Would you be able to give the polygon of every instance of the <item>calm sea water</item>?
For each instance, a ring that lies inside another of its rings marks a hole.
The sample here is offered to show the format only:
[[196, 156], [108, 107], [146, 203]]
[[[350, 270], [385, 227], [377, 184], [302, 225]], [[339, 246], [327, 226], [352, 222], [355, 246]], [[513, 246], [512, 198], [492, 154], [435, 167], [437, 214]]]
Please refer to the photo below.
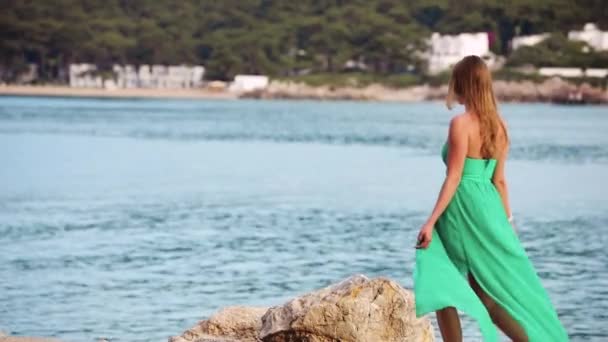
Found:
[[[134, 100], [0, 97], [0, 325], [0, 329], [12, 334], [54, 336], [70, 341], [92, 341], [103, 336], [113, 341], [165, 341], [226, 305], [277, 305], [294, 296], [328, 285], [355, 273], [390, 277], [411, 288], [415, 235], [434, 204], [445, 170], [439, 155], [451, 114], [440, 102], [407, 104], [342, 102]], [[573, 341], [608, 341], [608, 180], [608, 107], [572, 107], [537, 104], [501, 105], [510, 128], [513, 147], [507, 167], [512, 206], [521, 238]], [[465, 321], [465, 341], [479, 340], [477, 328], [470, 320]]]

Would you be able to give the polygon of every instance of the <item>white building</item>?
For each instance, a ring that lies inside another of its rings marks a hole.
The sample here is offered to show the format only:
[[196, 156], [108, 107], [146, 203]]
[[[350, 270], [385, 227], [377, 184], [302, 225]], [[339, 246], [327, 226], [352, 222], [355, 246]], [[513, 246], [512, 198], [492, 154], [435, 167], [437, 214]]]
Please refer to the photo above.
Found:
[[603, 31], [599, 30], [595, 24], [591, 23], [586, 23], [582, 31], [571, 31], [567, 34], [569, 39], [574, 40], [584, 41], [596, 50], [608, 50], [608, 31]]
[[608, 77], [608, 69], [592, 68], [587, 68], [585, 71], [585, 75], [586, 77], [590, 77], [603, 78]]
[[203, 66], [198, 65], [192, 67], [190, 76], [191, 76], [190, 82], [192, 87], [201, 87], [203, 84], [203, 80], [205, 69]]
[[138, 76], [134, 66], [130, 65], [120, 66], [122, 65], [113, 65], [113, 72], [115, 76], [116, 82], [116, 88], [138, 88], [139, 86]]
[[140, 65], [137, 76], [139, 86], [143, 88], [150, 88], [154, 87], [154, 85], [152, 81], [152, 78], [151, 69], [149, 65]]
[[165, 77], [166, 77], [166, 84], [165, 84], [167, 88], [186, 88], [199, 87], [202, 83], [202, 78], [204, 73], [204, 69], [202, 66], [198, 66], [192, 67], [182, 65], [180, 66], [168, 66]]
[[230, 91], [243, 92], [263, 89], [267, 87], [269, 83], [269, 79], [268, 76], [260, 75], [236, 75], [234, 79], [229, 88]]
[[581, 77], [585, 74], [581, 68], [573, 68], [551, 67], [541, 67], [538, 71], [539, 75], [544, 76], [550, 76], [573, 77]]
[[112, 69], [114, 76], [104, 80], [99, 76], [94, 76], [98, 68], [92, 64], [71, 64], [69, 68], [70, 72], [70, 87], [106, 88], [110, 89], [121, 88], [165, 88], [182, 89], [202, 86], [205, 68], [201, 66], [189, 66], [183, 65], [175, 66], [153, 65], [142, 65], [138, 67], [131, 65], [114, 65]]
[[532, 46], [537, 44], [543, 41], [549, 37], [551, 35], [548, 33], [544, 33], [540, 34], [522, 36], [518, 36], [513, 38], [511, 42], [511, 46], [512, 50], [515, 50], [523, 46]]
[[[442, 35], [436, 32], [434, 32], [429, 40], [429, 50], [427, 54], [429, 73], [435, 74], [451, 68], [456, 63], [464, 57], [468, 55], [476, 55], [488, 60], [492, 55], [489, 48], [489, 41], [488, 34], [484, 32], [472, 33], [463, 33], [456, 35]], [[491, 60], [487, 61], [491, 64]]]
[[608, 76], [608, 69], [594, 68], [589, 68], [585, 69], [579, 68], [571, 68], [549, 67], [541, 67], [538, 71], [539, 75], [544, 76], [558, 76], [567, 78], [572, 77], [604, 78]]
[[82, 64], [70, 64], [69, 69], [69, 81], [70, 87], [98, 88], [103, 88], [103, 80], [100, 76], [96, 76], [97, 68], [94, 64], [80, 63]]

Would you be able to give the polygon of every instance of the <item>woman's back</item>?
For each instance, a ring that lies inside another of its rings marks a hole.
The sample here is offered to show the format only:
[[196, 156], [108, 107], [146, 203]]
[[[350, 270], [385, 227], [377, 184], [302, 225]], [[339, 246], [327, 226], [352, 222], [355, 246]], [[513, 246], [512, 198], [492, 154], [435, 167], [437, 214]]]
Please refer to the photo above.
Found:
[[[461, 181], [459, 186], [469, 180], [483, 180], [487, 182], [491, 182], [495, 173], [496, 167], [498, 160], [491, 158], [488, 159], [484, 158], [480, 158], [466, 157], [464, 163], [462, 170]], [[447, 156], [449, 149], [447, 142], [442, 146], [442, 160], [447, 167]]]
[[484, 141], [482, 133], [482, 129], [479, 116], [472, 113], [466, 113], [462, 116], [466, 119], [466, 126], [468, 141], [467, 157], [478, 159], [500, 159], [500, 156], [504, 155], [505, 150], [507, 146], [506, 138], [506, 125], [503, 119], [500, 117], [501, 126], [496, 127], [494, 133], [495, 139], [493, 143], [495, 152], [493, 155], [485, 154], [483, 153], [484, 149], [483, 145]]

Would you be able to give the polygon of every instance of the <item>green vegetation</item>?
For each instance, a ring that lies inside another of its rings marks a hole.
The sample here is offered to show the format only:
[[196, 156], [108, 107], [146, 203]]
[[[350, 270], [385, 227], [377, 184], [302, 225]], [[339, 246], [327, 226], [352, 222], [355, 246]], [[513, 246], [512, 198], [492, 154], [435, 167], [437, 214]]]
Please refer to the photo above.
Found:
[[389, 87], [400, 88], [422, 84], [428, 84], [432, 86], [438, 86], [447, 83], [451, 74], [447, 71], [436, 75], [430, 75], [423, 73], [410, 73], [384, 74], [359, 72], [321, 73], [317, 73], [306, 75], [279, 77], [278, 80], [299, 82], [314, 86], [320, 86], [325, 85], [335, 87], [349, 86], [350, 87], [365, 87], [372, 84], [381, 84]]
[[341, 87], [345, 86], [354, 87], [364, 87], [376, 83], [378, 83], [397, 88], [411, 86], [420, 83], [420, 76], [412, 74], [399, 74], [385, 75], [372, 73], [356, 72], [343, 72], [339, 73], [316, 73], [308, 75], [281, 77], [277, 78], [280, 80], [301, 82], [313, 86], [320, 86], [325, 85], [335, 87]]
[[549, 77], [539, 75], [535, 72], [527, 73], [514, 68], [508, 67], [503, 67], [502, 69], [498, 70], [493, 73], [493, 79], [497, 80], [512, 81], [516, 82], [527, 81], [532, 81], [537, 83], [542, 82]]
[[538, 67], [569, 67], [592, 68], [604, 68], [608, 66], [608, 52], [604, 51], [595, 51], [584, 42], [567, 40], [567, 37], [562, 34], [557, 33], [552, 35], [537, 45], [531, 46], [525, 46], [518, 49], [510, 55], [507, 64], [509, 66], [523, 66], [530, 65]]
[[[206, 65], [208, 79], [230, 79], [237, 73], [262, 73], [277, 77], [300, 77], [312, 83], [330, 78], [335, 82], [354, 82], [361, 84], [380, 79], [388, 84], [401, 85], [429, 77], [423, 75], [424, 63], [414, 52], [424, 47], [424, 40], [433, 30], [445, 33], [469, 32], [481, 30], [491, 32], [493, 51], [505, 55], [508, 51], [508, 43], [515, 34], [529, 34], [547, 31], [565, 32], [581, 28], [584, 23], [590, 21], [606, 28], [608, 24], [608, 6], [606, 0], [515, 0], [511, 1], [489, 0], [310, 0], [287, 1], [257, 0], [153, 0], [108, 0], [102, 1], [80, 0], [0, 0], [0, 80], [10, 81], [31, 62], [36, 64], [42, 80], [63, 82], [67, 79], [66, 67], [69, 63], [86, 62], [94, 63], [107, 70], [115, 63], [148, 64], [159, 63], [174, 64], [189, 63]], [[368, 68], [366, 72], [353, 75], [340, 76], [344, 62], [351, 60], [364, 60]], [[517, 66], [528, 58], [547, 60], [546, 51], [536, 51], [525, 48], [509, 61]], [[305, 72], [312, 75], [296, 76]]]

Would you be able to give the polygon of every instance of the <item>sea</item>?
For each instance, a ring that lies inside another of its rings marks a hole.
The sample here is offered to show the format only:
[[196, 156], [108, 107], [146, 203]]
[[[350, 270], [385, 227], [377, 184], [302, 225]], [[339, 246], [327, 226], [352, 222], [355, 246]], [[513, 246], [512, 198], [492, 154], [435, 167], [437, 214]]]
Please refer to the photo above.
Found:
[[[411, 290], [417, 232], [432, 210], [446, 172], [439, 152], [446, 138], [450, 117], [463, 111], [462, 106], [449, 111], [442, 102], [401, 103], [330, 101], [137, 99], [22, 97], [5, 96], [0, 98], [0, 329], [8, 334], [56, 337], [65, 341], [160, 342], [179, 334], [227, 305], [273, 306], [360, 273], [370, 278], [388, 277]], [[500, 104], [499, 110], [508, 123], [511, 145], [506, 170], [510, 201], [518, 234], [572, 341], [608, 341], [608, 107], [541, 104]], [[465, 341], [481, 341], [477, 325], [465, 316], [463, 320]]]

